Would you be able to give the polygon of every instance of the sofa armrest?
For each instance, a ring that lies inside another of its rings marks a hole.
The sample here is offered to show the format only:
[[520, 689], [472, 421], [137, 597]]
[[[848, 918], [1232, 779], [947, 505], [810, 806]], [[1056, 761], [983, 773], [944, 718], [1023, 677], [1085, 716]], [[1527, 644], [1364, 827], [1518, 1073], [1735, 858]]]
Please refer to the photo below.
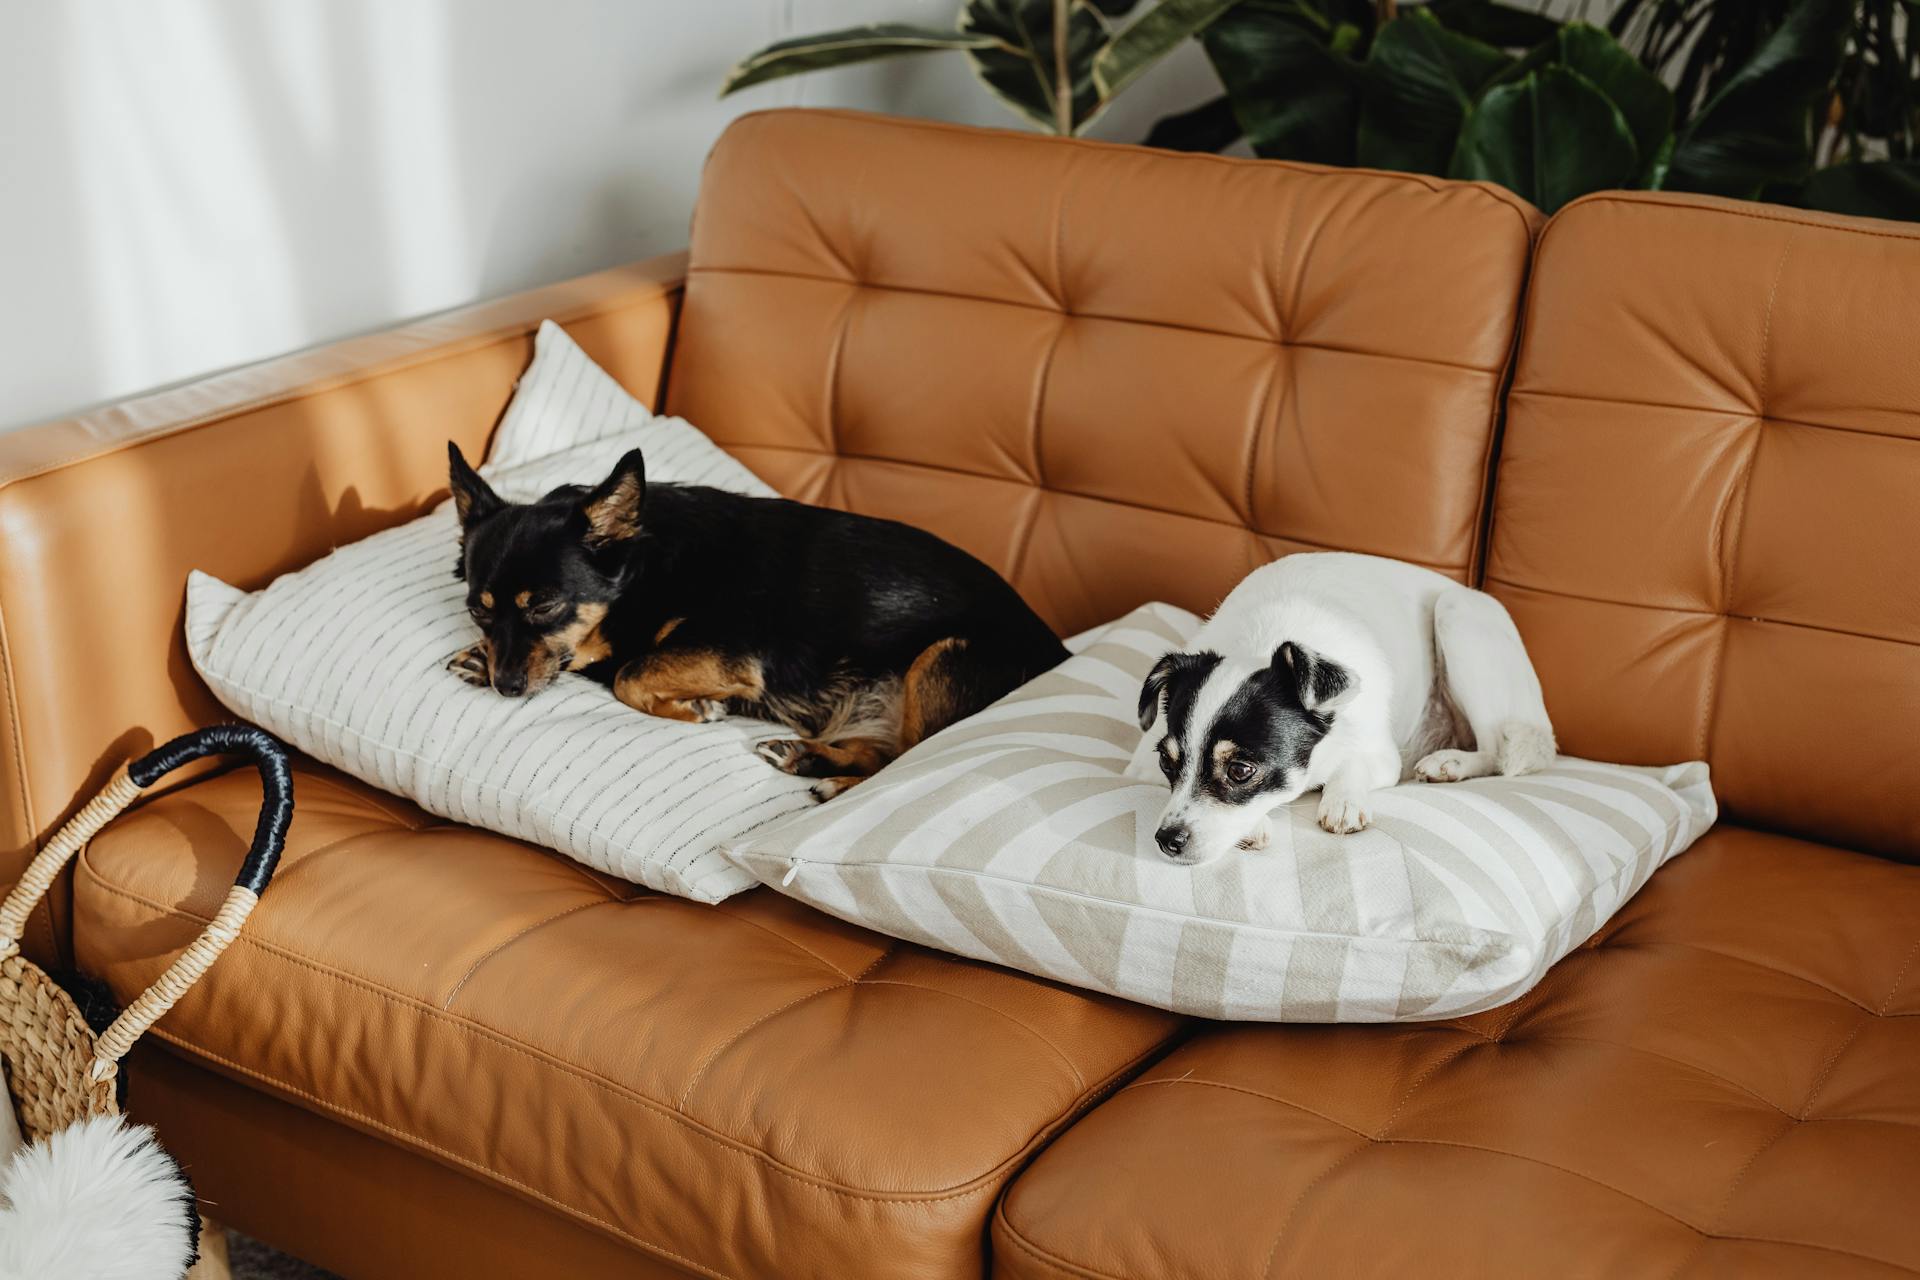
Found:
[[[130, 752], [225, 715], [188, 663], [181, 632], [185, 574], [195, 568], [252, 588], [335, 547], [424, 512], [446, 491], [445, 443], [450, 437], [472, 456], [482, 453], [532, 352], [532, 335], [544, 317], [560, 321], [587, 352], [645, 403], [660, 403], [685, 266], [685, 254], [673, 254], [567, 281], [226, 373], [67, 419], [0, 435], [0, 892], [12, 883], [34, 851]], [[43, 914], [29, 934], [30, 950], [45, 956], [63, 931]]]

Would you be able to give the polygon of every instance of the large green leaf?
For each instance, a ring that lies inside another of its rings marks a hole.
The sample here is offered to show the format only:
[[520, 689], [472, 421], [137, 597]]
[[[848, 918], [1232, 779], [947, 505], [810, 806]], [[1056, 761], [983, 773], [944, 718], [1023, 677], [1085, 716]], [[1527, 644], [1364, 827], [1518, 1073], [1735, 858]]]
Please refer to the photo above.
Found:
[[[989, 38], [987, 45], [971, 49], [968, 55], [981, 79], [1013, 110], [1045, 128], [1058, 130], [1059, 120], [1056, 104], [1058, 72], [1055, 55], [1054, 0], [967, 0], [959, 23], [963, 34]], [[1104, 105], [1091, 75], [1092, 59], [1108, 40], [1107, 26], [1097, 11], [1088, 5], [1069, 4], [1066, 58], [1071, 132], [1086, 126]]]
[[1244, 131], [1229, 99], [1223, 94], [1188, 111], [1163, 117], [1151, 128], [1144, 145], [1182, 151], [1218, 152], [1244, 137]]
[[1798, 193], [1799, 203], [1809, 208], [1852, 215], [1920, 221], [1920, 161], [1848, 163], [1814, 172]]
[[1115, 35], [1094, 59], [1093, 75], [1102, 97], [1112, 98], [1149, 67], [1209, 25], [1238, 0], [1160, 0]]
[[1425, 7], [1449, 29], [1492, 45], [1507, 49], [1528, 48], [1553, 39], [1559, 23], [1543, 14], [1516, 8], [1489, 0], [1431, 0]]
[[1352, 165], [1360, 98], [1360, 66], [1331, 45], [1351, 46], [1362, 35], [1352, 24], [1333, 22], [1326, 14], [1302, 4], [1263, 0], [1248, 0], [1226, 12], [1203, 32], [1202, 43], [1222, 82], [1233, 109], [1254, 151], [1264, 157]]
[[1578, 73], [1611, 101], [1628, 123], [1644, 168], [1659, 156], [1673, 130], [1674, 106], [1672, 93], [1658, 77], [1644, 67], [1603, 29], [1577, 22], [1562, 27], [1557, 35], [1557, 63]]
[[1548, 66], [1515, 82], [1491, 89], [1475, 107], [1463, 127], [1450, 175], [1457, 178], [1487, 180], [1508, 187], [1549, 213], [1582, 194], [1628, 184], [1639, 170], [1639, 154], [1625, 117], [1594, 85], [1567, 68]]
[[1769, 183], [1798, 183], [1807, 175], [1813, 160], [1817, 113], [1828, 100], [1852, 21], [1854, 0], [1797, 0], [1782, 22], [1755, 55], [1734, 74], [1679, 134], [1665, 183], [1668, 188], [1753, 199]]
[[1364, 100], [1358, 135], [1358, 162], [1364, 166], [1437, 174], [1444, 173], [1454, 151], [1461, 125], [1479, 91], [1513, 61], [1506, 52], [1448, 30], [1424, 10], [1415, 9], [1385, 25], [1375, 37], [1366, 67]]
[[785, 40], [765, 47], [742, 61], [728, 74], [721, 95], [785, 76], [890, 57], [955, 49], [971, 50], [991, 47], [997, 42], [990, 36], [918, 27], [905, 24], [875, 24]]

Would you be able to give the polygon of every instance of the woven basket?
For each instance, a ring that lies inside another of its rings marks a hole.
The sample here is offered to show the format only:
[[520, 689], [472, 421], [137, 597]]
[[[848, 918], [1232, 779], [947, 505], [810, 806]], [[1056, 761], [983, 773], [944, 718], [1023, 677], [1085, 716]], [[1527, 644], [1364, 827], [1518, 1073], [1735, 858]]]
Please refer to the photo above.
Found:
[[[137, 1039], [175, 1004], [236, 937], [279, 861], [292, 811], [292, 785], [285, 749], [277, 739], [252, 725], [220, 725], [183, 735], [117, 770], [104, 789], [46, 844], [0, 907], [0, 1058], [25, 1139], [37, 1141], [86, 1118], [119, 1112], [115, 1086], [119, 1064]], [[249, 756], [261, 774], [265, 796], [252, 844], [232, 890], [209, 926], [152, 986], [134, 1000], [97, 1039], [68, 993], [19, 951], [26, 921], [62, 869], [102, 828], [159, 779], [191, 760], [227, 753]]]

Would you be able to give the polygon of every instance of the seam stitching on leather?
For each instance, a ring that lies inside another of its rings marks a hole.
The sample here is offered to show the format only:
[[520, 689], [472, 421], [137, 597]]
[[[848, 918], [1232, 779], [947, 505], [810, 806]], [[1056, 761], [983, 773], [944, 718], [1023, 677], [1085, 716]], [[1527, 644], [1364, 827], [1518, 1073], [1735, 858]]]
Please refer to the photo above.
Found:
[[1877, 1017], [1902, 1016], [1909, 1015], [1892, 1015], [1888, 1012], [1903, 986], [1917, 955], [1920, 955], [1920, 937], [1917, 937], [1913, 946], [1909, 950], [1898, 972], [1886, 998], [1874, 1012]]
[[1245, 459], [1243, 491], [1243, 527], [1251, 531], [1256, 526], [1255, 489], [1260, 447], [1268, 421], [1270, 407], [1277, 418], [1284, 405], [1273, 407], [1273, 397], [1280, 382], [1282, 365], [1291, 365], [1283, 344], [1276, 344], [1269, 363], [1256, 408]]
[[[844, 1198], [888, 1204], [926, 1204], [961, 1198], [979, 1193], [1023, 1155], [1018, 1153], [965, 1183], [929, 1192], [872, 1192], [844, 1186], [786, 1164], [770, 1154], [690, 1118], [671, 1105], [555, 1057], [498, 1030], [314, 961], [244, 932], [238, 941], [283, 961], [362, 990], [390, 1004], [415, 1011], [471, 1038], [486, 1041], [619, 1099], [633, 1102], [679, 1125], [712, 1144], [759, 1163], [793, 1181]], [[107, 880], [88, 863], [89, 879], [94, 887], [166, 916], [203, 925], [210, 920], [195, 913], [166, 906]], [[1159, 1041], [1107, 1077], [1113, 1080], [1159, 1049]], [[180, 1047], [223, 1061], [217, 1054], [176, 1038]], [[310, 1097], [293, 1086], [279, 1086]]]
[[881, 964], [897, 952], [900, 946], [900, 939], [889, 938], [887, 942], [868, 964], [850, 978], [851, 982], [857, 983], [867, 979]]
[[[1611, 408], [1634, 408], [1726, 418], [1749, 419], [1759, 417], [1745, 406], [1733, 407], [1680, 404], [1623, 397], [1590, 395], [1570, 391], [1514, 387], [1507, 392], [1506, 399], [1525, 398], [1567, 401]], [[1910, 443], [1920, 443], [1920, 436], [1774, 415], [1768, 415], [1766, 421], [1776, 425]], [[1911, 413], [1906, 410], [1883, 410], [1894, 413]]]
[[[1261, 1273], [1262, 1277], [1270, 1276], [1279, 1246], [1300, 1210], [1313, 1191], [1335, 1172], [1370, 1147], [1389, 1139], [1390, 1132], [1415, 1094], [1442, 1069], [1475, 1047], [1475, 1041], [1470, 1041], [1437, 1057], [1410, 1081], [1393, 1110], [1382, 1124], [1377, 1134], [1362, 1134], [1365, 1140], [1328, 1166], [1302, 1189], [1291, 1205], [1269, 1247]], [[1515, 1008], [1493, 1037], [1497, 1043], [1518, 1016], [1519, 1001]]]
[[1530, 593], [1611, 606], [1651, 611], [1705, 619], [1721, 619], [1729, 622], [1756, 623], [1911, 647], [1920, 645], [1917, 641], [1869, 632], [1818, 624], [1754, 615], [1731, 615], [1710, 609], [1699, 609], [1660, 603], [1614, 599], [1519, 582], [1499, 575], [1489, 575], [1484, 579], [1488, 583]]
[[838, 456], [840, 437], [840, 386], [843, 357], [852, 324], [854, 309], [859, 303], [860, 292], [865, 286], [855, 280], [850, 294], [841, 309], [832, 346], [830, 350], [827, 374], [826, 419], [827, 451]]
[[349, 786], [327, 773], [301, 769], [296, 765], [296, 780], [304, 779], [306, 784], [323, 786], [357, 804], [363, 805], [389, 820], [392, 824], [410, 831], [424, 830], [441, 824], [441, 820], [428, 814], [425, 821], [417, 821], [389, 807], [385, 802], [390, 797], [370, 787], [356, 788]]
[[1059, 1045], [1030, 1024], [999, 1008], [959, 993], [896, 979], [872, 979], [863, 981], [862, 986], [899, 986], [961, 1001], [995, 1015], [1024, 1031], [1051, 1051], [1067, 1069], [1071, 1076], [1077, 1092], [1083, 1093], [1088, 1086], [1077, 1066]]
[[811, 990], [755, 1018], [712, 1049], [696, 1068], [676, 1104], [676, 1109], [684, 1114], [688, 1103], [711, 1065], [723, 1054], [743, 1041], [751, 1032], [779, 1015], [820, 996], [849, 989], [856, 984], [852, 981], [842, 981]]
[[[736, 267], [702, 265], [689, 267], [688, 276], [703, 274], [768, 277], [844, 286], [851, 283], [857, 288], [970, 302], [986, 306], [1004, 306], [1083, 319], [1180, 331], [1265, 345], [1276, 345], [1275, 340], [1266, 335], [1240, 333], [1175, 322], [1092, 312], [1064, 313], [1037, 303], [912, 286], [871, 282], [853, 282], [801, 272], [748, 266]], [[1320, 342], [1288, 339], [1276, 344], [1327, 353], [1434, 367], [1497, 380], [1504, 368], [1504, 354], [1499, 365], [1489, 367], [1416, 355], [1372, 351]]]
[[1716, 1228], [1729, 1209], [1744, 1178], [1761, 1156], [1797, 1126], [1794, 1118], [1789, 1116], [1786, 1123], [1748, 1157], [1736, 1171], [1719, 1203], [1706, 1220], [1709, 1226], [1697, 1229], [1701, 1235], [1693, 1249], [1684, 1254], [1667, 1279], [1671, 1280], [1686, 1271], [1709, 1246], [1709, 1242], [1717, 1238]]
[[[1734, 503], [1726, 516], [1731, 535], [1731, 547], [1725, 553], [1724, 579], [1719, 585], [1718, 611], [1724, 619], [1732, 615], [1738, 583], [1737, 572], [1745, 537], [1748, 500], [1758, 456], [1765, 439], [1771, 374], [1771, 333], [1779, 285], [1798, 228], [1790, 228], [1782, 246], [1765, 303], [1752, 435], [1737, 481], [1738, 488]], [[1718, 708], [1721, 702], [1719, 685], [1732, 626], [1723, 620], [1715, 653], [1707, 672], [1696, 735], [1700, 745], [1700, 758], [1710, 760]], [[1716, 529], [1714, 561], [1717, 570], [1721, 561], [1721, 531]]]
[[441, 1005], [443, 1009], [450, 1009], [459, 993], [480, 968], [504, 950], [533, 932], [568, 916], [587, 909], [618, 903], [618, 899], [609, 896], [599, 900], [576, 904], [528, 924], [475, 959], [451, 989]]
[[1043, 452], [1043, 425], [1052, 373], [1057, 354], [1072, 320], [1071, 316], [1063, 312], [1042, 360], [1034, 396], [1028, 446], [1033, 469], [1033, 487], [1044, 489], [1048, 487]]
[[1465, 565], [1417, 557], [1389, 549], [1348, 547], [1301, 536], [1139, 502], [1072, 490], [1039, 486], [1020, 479], [916, 461], [852, 452], [829, 454], [815, 448], [747, 442], [714, 441], [730, 451], [749, 450], [807, 454], [827, 461], [830, 466], [840, 461], [855, 461], [959, 475], [1103, 505], [1153, 513], [1212, 525], [1223, 530], [1250, 534], [1323, 550], [1355, 551], [1394, 558], [1442, 572], [1465, 571]]
[[[1609, 943], [1613, 946], [1647, 949], [1667, 947], [1689, 950], [1711, 955], [1811, 986], [1864, 1013], [1874, 1013], [1873, 1007], [1839, 989], [1802, 974], [1777, 967], [1743, 955], [1676, 939], [1651, 939]], [[1884, 1016], [1903, 1017], [1920, 1015], [1892, 1014]]]
[[[535, 320], [530, 328], [522, 322], [459, 337], [359, 369], [321, 376], [312, 381], [133, 433], [97, 447], [62, 456], [30, 470], [0, 474], [0, 489], [138, 446], [323, 393], [346, 389], [371, 380], [531, 336], [539, 322]], [[654, 297], [669, 297], [685, 288], [682, 282], [654, 282], [651, 293], [639, 290], [621, 294], [618, 301], [602, 299], [546, 317], [563, 326], [608, 315]], [[454, 309], [452, 314], [429, 315], [365, 337], [392, 336], [418, 326], [451, 322], [460, 311], [486, 308], [504, 299], [484, 300]], [[71, 416], [28, 426], [26, 430], [75, 420]], [[264, 365], [299, 354], [290, 353], [257, 362]], [[102, 408], [112, 408], [129, 402], [120, 401]], [[241, 366], [235, 374], [255, 366]], [[348, 337], [341, 344], [357, 341]]]
[[1071, 309], [1068, 303], [1063, 269], [1064, 211], [1069, 184], [1078, 156], [1078, 152], [1071, 152], [1062, 167], [1052, 202], [1052, 234], [1050, 238], [1052, 289], [1055, 304], [1063, 316], [1071, 316]]
[[1374, 1145], [1371, 1139], [1358, 1143], [1324, 1168], [1295, 1197], [1271, 1242], [1264, 1259], [1260, 1274], [1263, 1279], [1270, 1276], [1277, 1257], [1280, 1244], [1300, 1210], [1313, 1191], [1335, 1173]]
[[[1715, 526], [1710, 554], [1716, 578], [1717, 607], [1702, 612], [1719, 620], [1717, 641], [1702, 690], [1700, 709], [1696, 719], [1695, 734], [1700, 759], [1709, 760], [1715, 714], [1718, 704], [1718, 684], [1731, 631], [1732, 601], [1739, 551], [1743, 543], [1747, 499], [1758, 452], [1765, 429], [1763, 421], [1757, 419], [1751, 428], [1752, 442], [1746, 448], [1730, 501]], [[1730, 527], [1732, 551], [1724, 551]]]
[[708, 904], [711, 914], [757, 930], [766, 935], [811, 958], [827, 970], [839, 977], [851, 981], [856, 977], [818, 953], [787, 936], [738, 913], [724, 909], [726, 904], [724, 900], [720, 903]]
[[1868, 1024], [1868, 1017], [1858, 1019], [1851, 1030], [1832, 1050], [1810, 1088], [1799, 1112], [1787, 1117], [1796, 1125], [1806, 1121], [1816, 1100], [1824, 1089], [1843, 1054], [1858, 1038], [1861, 1032]]

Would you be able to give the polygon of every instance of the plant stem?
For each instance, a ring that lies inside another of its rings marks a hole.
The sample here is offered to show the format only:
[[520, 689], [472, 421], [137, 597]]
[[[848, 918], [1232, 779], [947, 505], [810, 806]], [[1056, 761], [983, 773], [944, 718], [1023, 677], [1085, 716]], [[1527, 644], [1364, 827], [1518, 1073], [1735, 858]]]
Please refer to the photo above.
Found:
[[1376, 0], [1376, 10], [1377, 26], [1383, 26], [1394, 19], [1397, 15], [1397, 0]]
[[1053, 0], [1055, 80], [1054, 97], [1055, 131], [1061, 136], [1071, 136], [1073, 132], [1073, 113], [1072, 86], [1068, 60], [1069, 23], [1071, 0]]

